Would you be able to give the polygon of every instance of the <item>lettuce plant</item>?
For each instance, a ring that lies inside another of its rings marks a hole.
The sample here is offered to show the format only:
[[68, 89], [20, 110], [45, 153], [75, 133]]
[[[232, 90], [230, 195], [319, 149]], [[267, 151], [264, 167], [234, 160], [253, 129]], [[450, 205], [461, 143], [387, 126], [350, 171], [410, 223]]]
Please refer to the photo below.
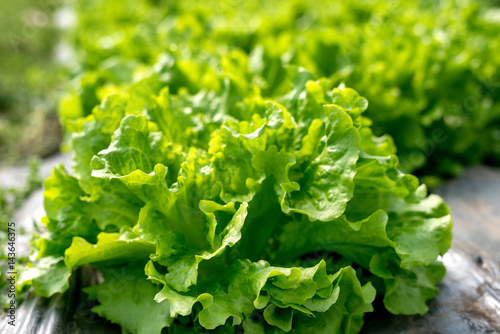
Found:
[[261, 88], [263, 96], [275, 98], [286, 93], [286, 65], [304, 66], [317, 77], [328, 77], [338, 85], [343, 82], [371, 100], [371, 106], [366, 115], [374, 122], [372, 129], [377, 135], [388, 134], [394, 138], [400, 159], [400, 168], [406, 172], [418, 171], [426, 184], [433, 187], [439, 184], [442, 177], [459, 176], [464, 166], [485, 162], [498, 164], [500, 160], [500, 66], [498, 5], [489, 0], [441, 1], [337, 1], [319, 0], [314, 2], [292, 1], [227, 1], [221, 2], [187, 0], [182, 2], [152, 1], [137, 2], [118, 0], [101, 1], [85, 0], [73, 4], [79, 20], [69, 38], [76, 50], [78, 82], [77, 89], [69, 94], [70, 100], [79, 102], [83, 114], [90, 113], [103, 89], [111, 85], [128, 84], [132, 70], [144, 66], [168, 67], [172, 70], [165, 78], [172, 90], [184, 86], [194, 93], [204, 84], [203, 76], [210, 77], [206, 64], [221, 63], [220, 57], [237, 50], [248, 57], [248, 74], [252, 82]]
[[370, 129], [371, 121], [362, 115], [368, 106], [368, 101], [350, 88], [336, 87], [327, 79], [316, 80], [310, 73], [300, 68], [289, 68], [286, 92], [272, 99], [262, 97], [261, 91], [240, 76], [224, 74], [213, 76], [210, 87], [193, 94], [184, 88], [172, 92], [157, 73], [150, 73], [129, 86], [109, 94], [89, 115], [67, 119], [65, 124], [74, 154], [74, 170], [72, 174], [60, 166], [45, 182], [46, 233], [39, 235], [34, 243], [36, 261], [19, 273], [20, 289], [29, 284], [43, 297], [65, 291], [74, 269], [87, 264], [101, 270], [103, 283], [85, 289], [99, 304], [93, 311], [121, 326], [126, 333], [199, 333], [209, 331], [217, 333], [358, 333], [363, 324], [363, 314], [373, 310], [372, 302], [378, 294], [387, 310], [395, 314], [424, 314], [428, 309], [425, 303], [438, 293], [436, 285], [445, 275], [444, 266], [436, 260], [450, 248], [452, 226], [448, 209], [439, 196], [428, 194], [416, 177], [399, 172], [394, 143], [389, 136], [375, 137]]

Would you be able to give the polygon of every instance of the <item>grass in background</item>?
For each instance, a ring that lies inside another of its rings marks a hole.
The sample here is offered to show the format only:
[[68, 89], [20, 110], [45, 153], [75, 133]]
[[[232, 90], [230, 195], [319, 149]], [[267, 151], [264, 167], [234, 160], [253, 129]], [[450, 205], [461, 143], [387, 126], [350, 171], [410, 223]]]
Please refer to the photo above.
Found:
[[46, 156], [57, 151], [61, 140], [60, 129], [55, 108], [57, 100], [57, 89], [63, 77], [54, 56], [59, 34], [52, 18], [55, 11], [60, 4], [56, 1], [19, 0], [21, 1], [2, 1], [0, 5], [0, 27], [2, 34], [0, 41], [0, 165], [26, 162], [29, 156]]

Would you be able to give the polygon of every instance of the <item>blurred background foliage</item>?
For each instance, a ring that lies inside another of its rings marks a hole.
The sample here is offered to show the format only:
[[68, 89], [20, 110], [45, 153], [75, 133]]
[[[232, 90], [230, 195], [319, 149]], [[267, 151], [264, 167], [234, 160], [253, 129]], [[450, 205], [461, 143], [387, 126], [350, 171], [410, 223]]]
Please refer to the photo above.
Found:
[[285, 77], [287, 65], [304, 66], [317, 77], [328, 77], [335, 85], [343, 83], [354, 88], [371, 102], [366, 114], [374, 121], [373, 129], [378, 136], [387, 133], [394, 137], [403, 171], [416, 173], [432, 188], [440, 184], [443, 179], [460, 175], [464, 166], [483, 163], [496, 164], [500, 162], [500, 24], [499, 1], [467, 0], [401, 1], [360, 0], [356, 1], [259, 1], [227, 0], [219, 2], [196, 1], [171, 2], [156, 0], [140, 2], [87, 0], [73, 5], [79, 20], [67, 36], [75, 51], [77, 83], [61, 102], [61, 117], [73, 119], [89, 114], [93, 107], [108, 93], [122, 89], [149, 70], [156, 71], [173, 92], [183, 88], [193, 93], [208, 88], [210, 74], [227, 72], [228, 67], [240, 68], [265, 95], [271, 97], [278, 95], [288, 86]]
[[59, 124], [57, 120], [56, 106], [58, 88], [64, 77], [55, 57], [59, 36], [59, 30], [56, 26], [53, 14], [60, 4], [56, 1], [18, 0], [14, 1], [3, 1], [0, 5], [0, 28], [2, 32], [0, 40], [0, 165], [26, 162], [30, 156], [46, 156], [58, 150], [61, 138]]
[[[186, 89], [192, 93], [208, 88], [210, 74], [227, 72], [229, 67], [246, 75], [267, 96], [272, 97], [282, 93], [287, 84], [284, 79], [287, 65], [303, 65], [317, 77], [328, 77], [336, 85], [342, 83], [354, 88], [371, 101], [367, 114], [374, 122], [373, 129], [378, 136], [387, 133], [394, 137], [403, 171], [418, 174], [432, 189], [445, 178], [460, 175], [464, 166], [481, 163], [498, 164], [500, 160], [500, 3], [496, 0], [387, 1], [375, 0], [339, 1], [258, 1], [236, 0], [212, 1], [190, 0], [180, 2], [159, 0], [136, 1], [126, 0], [66, 0], [2, 2], [0, 26], [4, 32], [0, 47], [0, 158], [3, 164], [19, 161], [30, 155], [47, 155], [57, 150], [61, 139], [54, 108], [58, 104], [62, 121], [87, 115], [108, 94], [128, 86], [149, 71], [156, 71], [171, 91]], [[67, 92], [59, 101], [60, 90]], [[192, 80], [200, 77], [208, 80]]]

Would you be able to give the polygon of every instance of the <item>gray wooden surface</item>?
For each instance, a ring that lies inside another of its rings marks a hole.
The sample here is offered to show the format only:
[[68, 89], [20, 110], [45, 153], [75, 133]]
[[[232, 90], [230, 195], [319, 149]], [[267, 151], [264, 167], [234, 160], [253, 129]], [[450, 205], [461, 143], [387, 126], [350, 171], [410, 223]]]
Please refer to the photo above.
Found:
[[[380, 311], [367, 317], [363, 333], [373, 334], [420, 333], [446, 334], [475, 333], [500, 333], [500, 170], [486, 167], [473, 167], [468, 169], [461, 178], [448, 182], [436, 192], [444, 197], [452, 212], [454, 224], [452, 248], [442, 259], [447, 268], [447, 275], [440, 285], [441, 294], [429, 303], [430, 312], [423, 316], [395, 316]], [[0, 324], [0, 333], [120, 333], [116, 326], [110, 326], [89, 311], [91, 304], [82, 293], [74, 293], [70, 291], [64, 296], [49, 300], [37, 297], [30, 298], [19, 310], [24, 319], [31, 319], [32, 325], [23, 327], [23, 331], [13, 331]], [[29, 231], [33, 220], [39, 220], [43, 212], [42, 204], [43, 200], [41, 190], [32, 195], [16, 215], [15, 220], [21, 224]], [[88, 285], [93, 274], [86, 269], [75, 284]], [[28, 239], [21, 239], [22, 244], [28, 244]], [[67, 308], [76, 310], [68, 315]], [[10, 177], [0, 175], [0, 180]], [[44, 324], [39, 328], [36, 324]]]

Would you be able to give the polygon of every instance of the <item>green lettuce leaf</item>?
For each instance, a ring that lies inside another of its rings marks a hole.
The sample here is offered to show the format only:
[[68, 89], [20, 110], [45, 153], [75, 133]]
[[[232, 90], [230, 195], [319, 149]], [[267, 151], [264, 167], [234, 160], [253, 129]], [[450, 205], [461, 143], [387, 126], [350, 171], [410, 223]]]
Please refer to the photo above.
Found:
[[[281, 95], [275, 99], [262, 96], [262, 86], [248, 81], [245, 54], [234, 52], [221, 59], [222, 72], [201, 78], [208, 65], [195, 65], [189, 74], [190, 61], [161, 56], [162, 67], [156, 70], [138, 69], [129, 85], [107, 87], [104, 101], [80, 117], [64, 119], [74, 153], [73, 176], [59, 166], [45, 183], [46, 230], [35, 243], [34, 262], [22, 273], [19, 290], [30, 284], [43, 296], [67, 290], [69, 276], [80, 266], [91, 266], [102, 271], [105, 283], [86, 289], [99, 304], [94, 311], [132, 333], [197, 333], [211, 331], [215, 333], [273, 333], [296, 332], [304, 333], [359, 332], [376, 294], [383, 295], [385, 308], [395, 314], [421, 314], [427, 311], [426, 302], [438, 293], [436, 285], [444, 276], [444, 267], [435, 260], [446, 252], [451, 242], [451, 222], [448, 208], [438, 196], [429, 196], [416, 177], [401, 172], [391, 137], [374, 135], [371, 121], [362, 115], [369, 103], [355, 91], [342, 85], [334, 88], [331, 79], [317, 79], [305, 69], [290, 67], [283, 83], [275, 88]], [[170, 81], [169, 72], [181, 81], [165, 86]], [[119, 69], [109, 65], [102, 75]], [[47, 280], [51, 271], [56, 274], [54, 281]], [[125, 277], [115, 277], [117, 272], [125, 272]]]
[[155, 285], [147, 281], [143, 277], [143, 271], [139, 268], [119, 267], [114, 269], [109, 269], [103, 272], [105, 281], [98, 285], [86, 288], [85, 289], [91, 299], [97, 299], [101, 304], [91, 309], [97, 314], [108, 319], [114, 323], [120, 324], [125, 333], [136, 333], [141, 334], [160, 333], [163, 328], [171, 325], [173, 320], [169, 316], [170, 305], [166, 302], [158, 303], [152, 299], [158, 290]]

